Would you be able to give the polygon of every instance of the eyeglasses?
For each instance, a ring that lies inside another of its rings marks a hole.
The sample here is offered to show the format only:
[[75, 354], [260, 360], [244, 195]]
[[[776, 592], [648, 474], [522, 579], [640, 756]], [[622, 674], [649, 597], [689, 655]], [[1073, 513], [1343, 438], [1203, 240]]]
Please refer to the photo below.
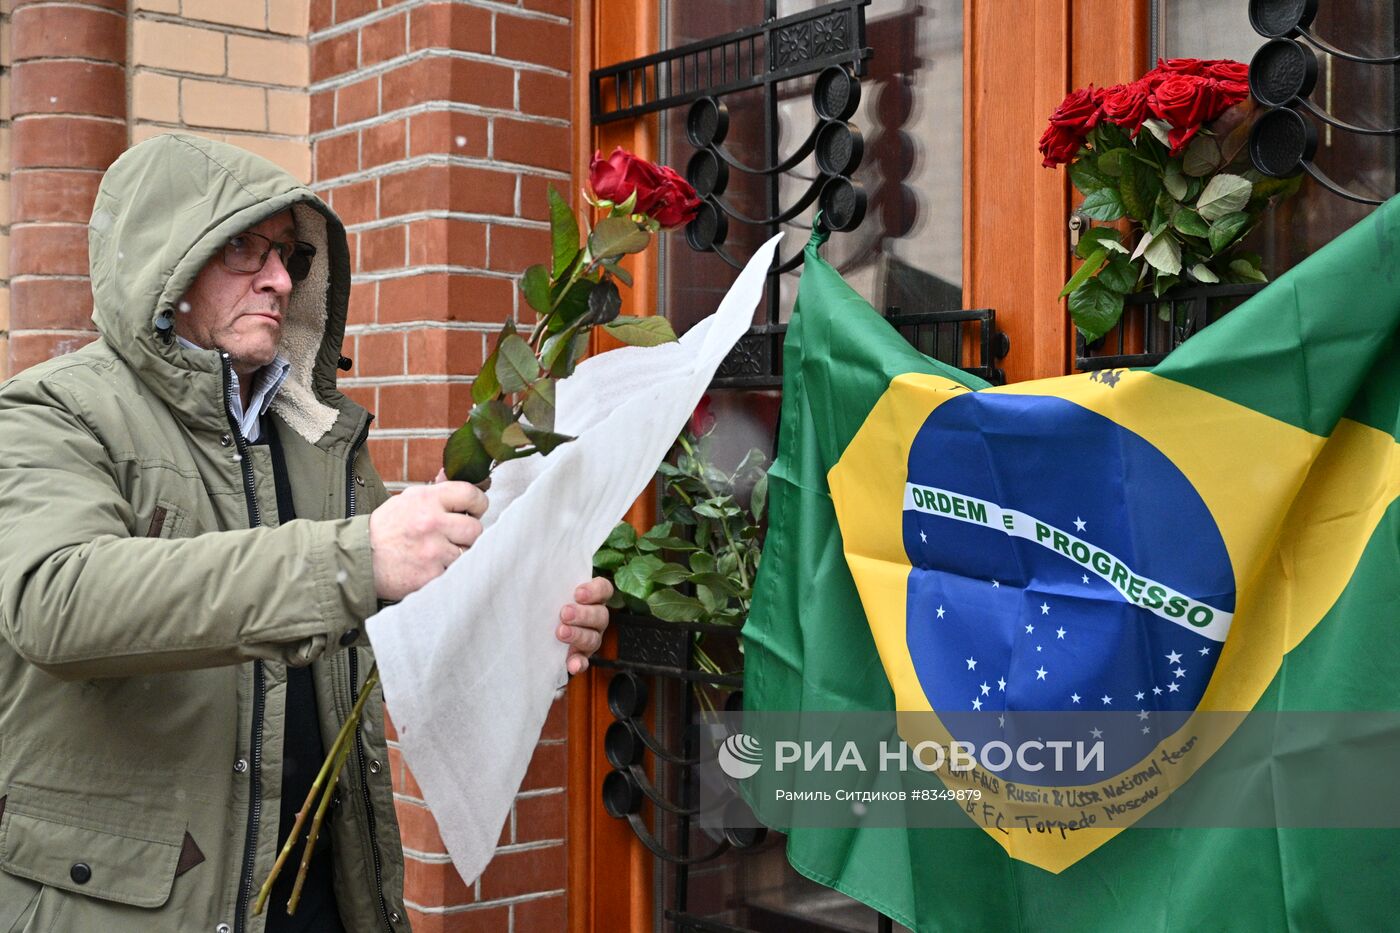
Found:
[[247, 274], [257, 273], [263, 269], [269, 255], [275, 250], [293, 283], [302, 281], [309, 273], [312, 260], [316, 254], [316, 247], [302, 241], [278, 242], [259, 234], [247, 232], [231, 238], [222, 249], [221, 258], [224, 265], [232, 271]]

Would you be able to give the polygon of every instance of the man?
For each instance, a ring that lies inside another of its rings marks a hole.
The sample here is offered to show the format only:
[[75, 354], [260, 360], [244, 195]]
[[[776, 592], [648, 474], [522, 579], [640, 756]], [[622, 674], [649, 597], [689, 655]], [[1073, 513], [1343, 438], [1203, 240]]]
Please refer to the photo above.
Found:
[[[487, 497], [468, 483], [438, 482], [389, 499], [364, 450], [371, 416], [335, 388], [350, 282], [346, 235], [339, 220], [314, 194], [268, 162], [233, 147], [188, 137], [162, 136], [130, 149], [105, 174], [89, 226], [90, 263], [99, 341], [30, 369], [0, 386], [0, 931], [405, 931], [402, 860], [380, 699], [369, 702], [296, 917], [284, 913], [296, 858], [262, 916], [252, 916], [250, 904], [372, 662], [362, 625], [382, 601], [400, 599], [442, 573], [479, 536]], [[571, 645], [567, 669], [579, 673], [601, 641], [610, 586], [595, 579], [562, 611], [557, 636]]]

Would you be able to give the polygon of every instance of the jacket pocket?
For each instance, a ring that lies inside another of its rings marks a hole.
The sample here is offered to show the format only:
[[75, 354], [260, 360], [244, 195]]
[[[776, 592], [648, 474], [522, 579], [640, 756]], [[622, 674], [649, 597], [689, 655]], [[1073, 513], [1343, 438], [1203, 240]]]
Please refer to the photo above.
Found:
[[8, 789], [0, 822], [0, 870], [60, 890], [130, 906], [153, 908], [164, 905], [171, 895], [184, 835], [182, 827], [129, 804], [122, 813], [121, 801], [103, 800], [101, 814], [73, 795], [12, 783]]
[[155, 506], [148, 522], [145, 522], [145, 537], [170, 539], [180, 537], [184, 520], [183, 510], [161, 499]]

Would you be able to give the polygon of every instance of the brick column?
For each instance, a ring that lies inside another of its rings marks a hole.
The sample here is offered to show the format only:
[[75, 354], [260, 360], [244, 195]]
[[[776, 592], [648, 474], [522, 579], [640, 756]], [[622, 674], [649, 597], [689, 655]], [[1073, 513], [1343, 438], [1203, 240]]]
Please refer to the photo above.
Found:
[[125, 60], [126, 36], [126, 0], [69, 0], [62, 2], [15, 2], [9, 25], [13, 74], [11, 91], [12, 145], [10, 264], [11, 315], [8, 360], [11, 373], [92, 340], [91, 295], [87, 271], [86, 227], [101, 174], [123, 150], [127, 140]]
[[[347, 224], [354, 266], [347, 349], [355, 364], [341, 388], [378, 415], [368, 444], [391, 489], [431, 479], [440, 466], [442, 444], [470, 409], [470, 386], [489, 341], [503, 321], [522, 315], [516, 280], [525, 267], [549, 257], [546, 189], [551, 183], [568, 197], [571, 191], [571, 0], [524, 0], [518, 3], [367, 0], [312, 0], [310, 12], [312, 182]], [[555, 709], [491, 864], [481, 879], [466, 885], [454, 872], [419, 791], [394, 747], [396, 796], [407, 858], [408, 902], [415, 931], [556, 930], [565, 928], [565, 707]]]

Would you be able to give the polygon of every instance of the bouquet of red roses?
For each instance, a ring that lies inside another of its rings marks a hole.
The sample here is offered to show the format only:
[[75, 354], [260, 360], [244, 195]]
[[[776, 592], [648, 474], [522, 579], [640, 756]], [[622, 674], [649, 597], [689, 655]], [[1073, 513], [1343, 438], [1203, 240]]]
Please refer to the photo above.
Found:
[[1267, 179], [1246, 165], [1247, 120], [1252, 110], [1245, 63], [1227, 60], [1172, 59], [1158, 62], [1158, 66], [1136, 81], [1105, 89], [1091, 86], [1073, 91], [1053, 114], [1039, 145], [1046, 168], [1068, 163], [1071, 182], [1085, 197], [1079, 211], [1094, 221], [1129, 221], [1126, 235], [1118, 227], [1092, 226], [1081, 235], [1075, 254], [1084, 261], [1060, 294], [1068, 297], [1071, 317], [1087, 341], [1099, 338], [1117, 323], [1127, 294], [1150, 286], [1157, 297], [1178, 283], [1265, 282], [1260, 258], [1240, 246], [1273, 198], [1294, 192], [1300, 180]]

